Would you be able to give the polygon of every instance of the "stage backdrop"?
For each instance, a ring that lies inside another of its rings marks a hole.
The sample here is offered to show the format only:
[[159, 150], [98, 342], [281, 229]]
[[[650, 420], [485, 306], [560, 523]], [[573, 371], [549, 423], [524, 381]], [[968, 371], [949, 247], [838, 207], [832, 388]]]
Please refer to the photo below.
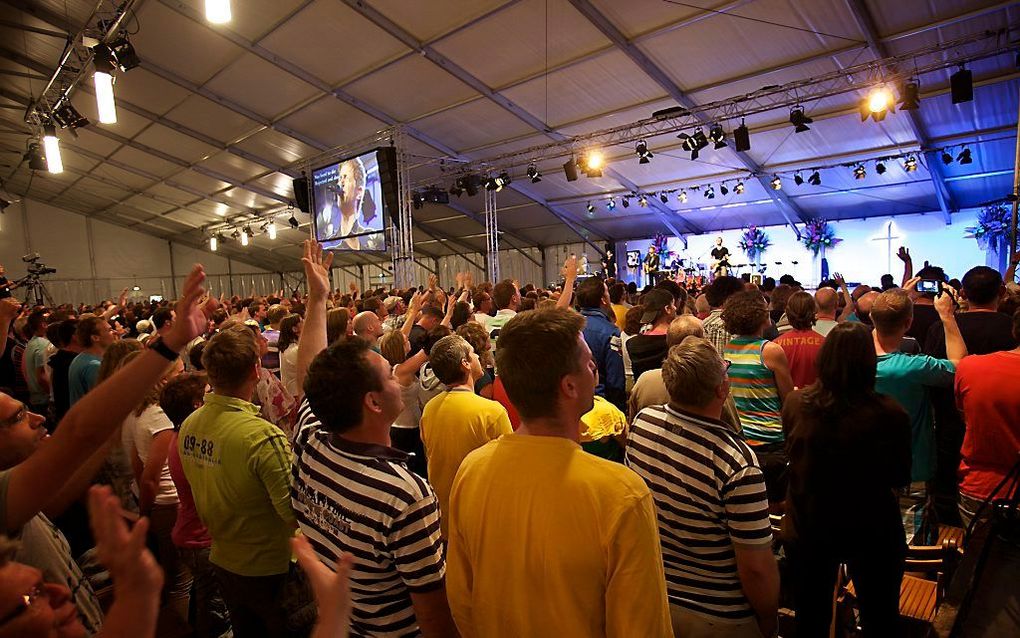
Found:
[[[902, 244], [910, 249], [916, 271], [927, 260], [944, 268], [949, 277], [961, 277], [966, 270], [976, 265], [993, 264], [975, 240], [964, 237], [966, 227], [974, 224], [978, 211], [970, 209], [952, 215], [952, 225], [946, 225], [940, 213], [934, 213], [836, 221], [831, 223], [843, 242], [826, 252], [830, 273], [839, 272], [851, 283], [877, 285], [883, 273], [891, 273], [899, 283], [903, 270], [902, 262], [895, 255]], [[801, 244], [788, 226], [763, 227], [773, 243], [759, 261], [768, 267], [764, 273], [777, 279], [783, 274], [790, 273], [808, 288], [817, 285], [821, 274], [821, 255], [816, 258]], [[678, 256], [708, 265], [712, 262], [709, 253], [717, 236], [721, 236], [732, 254], [731, 263], [745, 263], [749, 261], [737, 245], [743, 230], [729, 230], [688, 237], [688, 248], [684, 250], [682, 242], [676, 237], [668, 238], [668, 248], [675, 254], [664, 262], [668, 263]], [[626, 266], [626, 251], [638, 250], [644, 256], [652, 239], [618, 242], [617, 249], [620, 276], [624, 282], [635, 281], [640, 287], [646, 283], [642, 273]]]

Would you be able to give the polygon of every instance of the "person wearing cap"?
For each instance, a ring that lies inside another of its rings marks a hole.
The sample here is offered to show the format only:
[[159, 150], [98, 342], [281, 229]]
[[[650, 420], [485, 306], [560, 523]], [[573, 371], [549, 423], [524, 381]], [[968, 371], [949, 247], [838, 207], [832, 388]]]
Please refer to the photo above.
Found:
[[644, 295], [642, 299], [643, 312], [640, 321], [643, 326], [649, 326], [639, 334], [628, 340], [626, 347], [631, 360], [634, 378], [636, 382], [644, 371], [660, 368], [668, 351], [667, 338], [668, 327], [677, 314], [674, 298], [669, 291], [662, 289], [654, 289]]
[[622, 412], [626, 412], [626, 380], [621, 349], [621, 331], [609, 317], [612, 313], [609, 292], [603, 279], [593, 277], [585, 280], [576, 287], [575, 298], [580, 312], [586, 319], [583, 336], [592, 352], [600, 378], [595, 389], [595, 394], [604, 398], [614, 405]]
[[383, 328], [385, 332], [389, 332], [393, 330], [400, 330], [404, 323], [406, 308], [403, 299], [398, 296], [392, 295], [387, 297], [383, 301], [383, 306], [387, 312], [387, 316], [383, 323]]

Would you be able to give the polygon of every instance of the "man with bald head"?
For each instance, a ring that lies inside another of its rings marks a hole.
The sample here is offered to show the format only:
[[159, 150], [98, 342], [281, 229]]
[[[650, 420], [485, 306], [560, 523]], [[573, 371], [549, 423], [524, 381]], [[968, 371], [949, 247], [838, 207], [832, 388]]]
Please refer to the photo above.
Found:
[[836, 291], [828, 287], [820, 287], [815, 294], [815, 299], [817, 308], [816, 313], [816, 320], [813, 330], [823, 336], [827, 336], [830, 331], [837, 325], [836, 316], [838, 301], [838, 296]]
[[355, 335], [367, 341], [372, 348], [377, 348], [377, 341], [384, 333], [381, 321], [376, 313], [372, 311], [363, 311], [355, 316], [353, 323], [353, 328]]

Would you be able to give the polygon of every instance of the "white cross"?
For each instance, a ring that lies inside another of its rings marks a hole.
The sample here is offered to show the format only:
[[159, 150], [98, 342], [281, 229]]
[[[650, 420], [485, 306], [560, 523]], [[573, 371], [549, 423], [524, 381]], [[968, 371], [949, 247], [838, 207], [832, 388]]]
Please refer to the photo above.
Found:
[[892, 269], [891, 265], [892, 249], [892, 240], [897, 239], [901, 237], [892, 235], [893, 220], [890, 220], [887, 225], [887, 231], [885, 235], [872, 238], [872, 241], [887, 241], [887, 273], [891, 273]]

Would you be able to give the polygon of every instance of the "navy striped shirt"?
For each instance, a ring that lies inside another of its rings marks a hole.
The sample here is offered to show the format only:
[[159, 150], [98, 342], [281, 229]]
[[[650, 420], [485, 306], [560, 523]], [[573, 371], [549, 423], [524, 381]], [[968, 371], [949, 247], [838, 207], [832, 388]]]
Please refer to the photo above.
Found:
[[733, 544], [757, 546], [772, 543], [763, 475], [751, 448], [722, 422], [680, 411], [666, 405], [644, 408], [636, 417], [628, 434], [626, 463], [646, 481], [655, 501], [668, 591], [670, 602], [696, 613], [720, 619], [739, 620], [753, 617], [753, 612], [741, 590]]

